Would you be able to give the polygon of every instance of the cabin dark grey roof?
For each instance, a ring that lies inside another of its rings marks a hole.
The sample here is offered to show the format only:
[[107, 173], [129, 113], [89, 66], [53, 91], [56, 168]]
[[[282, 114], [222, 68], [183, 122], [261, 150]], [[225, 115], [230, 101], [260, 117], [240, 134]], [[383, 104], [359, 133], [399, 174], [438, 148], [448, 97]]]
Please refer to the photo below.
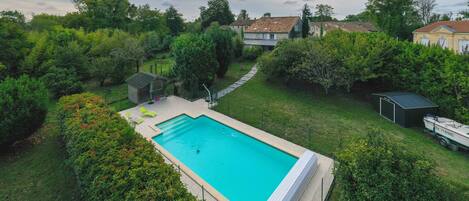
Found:
[[166, 80], [166, 78], [154, 74], [142, 72], [140, 72], [133, 75], [126, 80], [127, 83], [132, 86], [138, 89], [144, 88], [145, 87], [152, 83], [155, 79]]
[[372, 95], [374, 95], [387, 97], [388, 98], [404, 109], [408, 109], [427, 108], [434, 108], [439, 106], [435, 104], [426, 98], [422, 96], [413, 93], [405, 92], [387, 92], [385, 93], [376, 93]]

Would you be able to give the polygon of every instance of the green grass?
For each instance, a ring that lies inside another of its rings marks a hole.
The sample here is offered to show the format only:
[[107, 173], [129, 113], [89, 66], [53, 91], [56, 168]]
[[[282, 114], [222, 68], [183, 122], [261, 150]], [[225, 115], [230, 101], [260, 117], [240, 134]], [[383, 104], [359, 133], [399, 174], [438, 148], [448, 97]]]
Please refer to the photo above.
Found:
[[[453, 184], [461, 191], [469, 192], [469, 157], [467, 153], [450, 151], [440, 146], [433, 138], [422, 132], [423, 128], [403, 128], [382, 118], [374, 111], [369, 103], [357, 100], [348, 95], [333, 95], [327, 96], [302, 90], [295, 90], [287, 88], [282, 85], [266, 82], [262, 74], [258, 74], [255, 78], [239, 89], [221, 99], [220, 104], [214, 109], [237, 119], [307, 148], [328, 156], [333, 156], [334, 152], [340, 150], [341, 146], [353, 138], [367, 134], [372, 129], [378, 129], [384, 134], [396, 140], [406, 148], [418, 154], [422, 154], [435, 162], [437, 173], [447, 181]], [[333, 198], [337, 198], [337, 192], [333, 192]]]
[[66, 165], [66, 152], [60, 140], [58, 129], [55, 122], [55, 102], [51, 102], [46, 122], [42, 128], [30, 138], [20, 143], [6, 152], [0, 153], [0, 200], [10, 201], [19, 200], [17, 201], [38, 200], [80, 200], [80, 195], [73, 171]]
[[174, 64], [174, 60], [171, 57], [170, 58], [168, 53], [163, 53], [158, 55], [154, 58], [149, 60], [144, 63], [142, 68], [140, 68], [140, 71], [143, 72], [152, 72], [151, 67], [156, 65], [156, 68], [153, 69], [155, 74], [169, 74]]
[[221, 90], [227, 87], [237, 81], [243, 76], [249, 72], [255, 63], [255, 61], [241, 61], [237, 60], [230, 64], [230, 65], [226, 74], [225, 73], [225, 77], [221, 79], [217, 79], [214, 84], [213, 87], [219, 90]]

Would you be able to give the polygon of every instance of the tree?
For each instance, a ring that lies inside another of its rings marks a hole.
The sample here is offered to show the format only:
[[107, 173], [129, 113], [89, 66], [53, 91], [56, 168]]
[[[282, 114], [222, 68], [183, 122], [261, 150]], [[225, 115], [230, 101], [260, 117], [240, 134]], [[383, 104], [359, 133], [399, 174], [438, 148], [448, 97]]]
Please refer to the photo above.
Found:
[[106, 81], [114, 71], [115, 65], [113, 61], [110, 57], [98, 57], [100, 58], [95, 58], [91, 63], [91, 73], [94, 78], [97, 79], [101, 87], [104, 86], [104, 85]]
[[237, 35], [234, 37], [233, 38], [233, 43], [234, 55], [236, 58], [240, 58], [243, 54], [244, 45], [243, 38], [242, 40], [241, 36]]
[[371, 22], [372, 20], [370, 16], [370, 13], [366, 11], [359, 13], [355, 15], [347, 15], [344, 21], [351, 22]]
[[367, 11], [369, 12], [378, 28], [380, 29], [392, 37], [396, 37], [402, 39], [411, 39], [412, 33], [419, 25], [418, 14], [414, 6], [414, 0], [368, 0], [367, 7]]
[[47, 111], [48, 97], [47, 91], [43, 83], [35, 79], [31, 79], [27, 76], [22, 76], [17, 79], [7, 78], [2, 82], [0, 84], [0, 107], [2, 108], [2, 112], [0, 112], [0, 145], [10, 145], [16, 141], [24, 139], [33, 134], [41, 126], [45, 119]]
[[53, 60], [53, 64], [58, 68], [68, 69], [73, 71], [80, 80], [84, 80], [89, 78], [89, 74], [88, 63], [87, 58], [84, 52], [85, 50], [75, 41], [70, 42], [65, 46], [61, 46], [57, 47]]
[[128, 0], [73, 0], [73, 1], [80, 12], [84, 14], [90, 18], [91, 25], [91, 29], [94, 30], [101, 28], [125, 28], [129, 20], [129, 13], [131, 9], [131, 5]]
[[228, 25], [231, 24], [234, 20], [234, 14], [231, 12], [228, 0], [208, 0], [208, 7], [201, 7], [200, 10], [201, 10], [200, 15], [202, 26], [204, 29], [208, 27], [213, 23], [211, 22], [218, 22], [220, 26], [224, 25]]
[[31, 44], [27, 41], [25, 29], [20, 25], [11, 21], [11, 19], [6, 19], [2, 17], [0, 20], [0, 62], [6, 66], [6, 70], [8, 75], [14, 76], [18, 73], [18, 69], [20, 65], [20, 63], [24, 58], [29, 50]]
[[334, 15], [333, 8], [333, 7], [329, 5], [325, 4], [320, 4], [316, 5], [315, 17], [316, 17], [322, 22], [326, 21], [330, 21], [332, 18], [333, 13]]
[[228, 69], [232, 59], [233, 55], [233, 44], [232, 40], [234, 33], [229, 30], [220, 29], [219, 25], [213, 25], [207, 29], [206, 33], [207, 37], [211, 39], [214, 44], [216, 53], [216, 57], [219, 65], [217, 72], [217, 77], [223, 78]]
[[73, 69], [51, 68], [46, 75], [44, 75], [41, 79], [56, 98], [59, 98], [63, 96], [79, 93], [83, 91], [83, 84], [78, 78], [76, 74]]
[[244, 9], [242, 9], [237, 17], [237, 20], [248, 20], [250, 19], [248, 14], [246, 10]]
[[309, 20], [312, 16], [311, 10], [307, 4], [305, 4], [302, 11], [302, 37], [305, 38], [308, 36], [310, 28], [309, 24]]
[[215, 47], [210, 39], [203, 35], [185, 34], [187, 35], [182, 35], [175, 39], [171, 48], [171, 53], [174, 57], [175, 63], [173, 71], [177, 78], [182, 81], [185, 88], [195, 87], [199, 88], [203, 84], [210, 86], [213, 82], [218, 68], [218, 64], [216, 57]]
[[133, 72], [139, 72], [139, 66], [144, 57], [145, 52], [136, 39], [132, 38], [126, 38], [123, 42], [122, 46], [113, 50], [110, 54], [113, 60], [115, 67], [111, 76], [114, 83], [120, 83], [124, 81], [127, 75], [129, 75], [132, 71], [132, 67], [136, 67], [136, 71]]
[[53, 29], [53, 27], [62, 25], [62, 17], [53, 15], [45, 14], [41, 14], [37, 15], [34, 15], [29, 24], [32, 30], [38, 31], [51, 30]]
[[63, 17], [62, 22], [63, 26], [67, 28], [71, 28], [78, 29], [83, 28], [87, 30], [91, 30], [91, 20], [85, 14], [78, 12], [72, 12], [68, 13]]
[[431, 18], [432, 18], [433, 13], [432, 12], [436, 6], [436, 0], [416, 0], [415, 2], [417, 9], [418, 14], [422, 23], [425, 25], [426, 25], [432, 22]]
[[182, 14], [178, 13], [178, 11], [171, 5], [165, 12], [164, 16], [166, 21], [166, 25], [167, 25], [170, 31], [171, 35], [176, 36], [180, 34], [180, 33], [184, 31], [184, 21], [182, 18]]
[[16, 10], [12, 11], [1, 11], [0, 14], [0, 18], [4, 20], [7, 20], [24, 27], [26, 23], [25, 18], [25, 16], [20, 12]]
[[166, 24], [164, 15], [160, 11], [155, 9], [151, 9], [149, 5], [145, 4], [146, 5], [139, 6], [134, 9], [129, 9], [132, 11], [130, 15], [131, 15], [131, 20], [127, 26], [127, 30], [132, 33], [138, 33], [151, 31], [155, 31], [161, 34], [165, 34], [169, 31], [165, 24]]
[[[333, 9], [330, 5], [324, 4], [317, 4], [316, 7], [315, 17], [319, 22], [332, 21]], [[320, 25], [320, 36], [321, 38], [324, 34], [324, 26], [322, 22]]]
[[293, 69], [295, 76], [306, 81], [310, 83], [315, 83], [320, 85], [324, 88], [326, 96], [329, 93], [329, 89], [336, 84], [338, 77], [338, 73], [339, 67], [337, 59], [329, 52], [314, 44], [310, 50], [306, 54], [306, 55], [301, 62], [297, 67]]
[[335, 177], [343, 189], [341, 200], [386, 200], [390, 201], [407, 200], [425, 201], [448, 200], [462, 200], [462, 198], [457, 198], [454, 192], [436, 175], [433, 163], [420, 154], [418, 155], [404, 149], [394, 141], [374, 131], [370, 133], [365, 137], [359, 138], [350, 143], [343, 149], [336, 154], [337, 164], [335, 171]]
[[168, 49], [163, 42], [163, 39], [158, 33], [154, 32], [149, 32], [142, 34], [140, 37], [140, 44], [144, 50], [145, 54], [145, 58], [148, 59], [153, 58], [157, 53], [165, 50]]

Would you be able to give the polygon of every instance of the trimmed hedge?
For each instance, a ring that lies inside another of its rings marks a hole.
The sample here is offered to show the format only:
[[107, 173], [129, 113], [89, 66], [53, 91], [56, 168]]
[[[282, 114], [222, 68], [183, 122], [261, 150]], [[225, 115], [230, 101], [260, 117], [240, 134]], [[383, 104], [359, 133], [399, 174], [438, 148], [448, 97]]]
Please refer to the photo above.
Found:
[[101, 97], [88, 93], [62, 97], [59, 102], [59, 111], [57, 117], [69, 157], [69, 161], [76, 175], [85, 200], [196, 200], [193, 196], [189, 193], [180, 180], [179, 175], [171, 166], [166, 164], [161, 156], [157, 154], [153, 145], [138, 134], [134, 130], [127, 122], [116, 113], [110, 110]]

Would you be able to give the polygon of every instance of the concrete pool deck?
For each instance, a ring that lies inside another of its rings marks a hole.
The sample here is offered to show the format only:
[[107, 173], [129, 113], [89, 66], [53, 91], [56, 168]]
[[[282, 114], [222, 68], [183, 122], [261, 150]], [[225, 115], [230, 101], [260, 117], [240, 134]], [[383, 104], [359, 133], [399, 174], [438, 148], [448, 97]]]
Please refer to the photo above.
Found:
[[[152, 111], [158, 112], [156, 118], [145, 118], [143, 123], [135, 127], [136, 131], [154, 144], [156, 149], [165, 156], [166, 162], [171, 163], [188, 175], [181, 174], [181, 180], [195, 196], [209, 200], [228, 200], [219, 193], [219, 192], [175, 158], [151, 139], [161, 133], [154, 125], [173, 118], [182, 114], [186, 114], [194, 118], [205, 115], [250, 136], [299, 158], [307, 149], [280, 138], [215, 111], [208, 108], [208, 104], [203, 100], [192, 102], [186, 100], [175, 96], [171, 96], [163, 100], [150, 105], [146, 104], [139, 105], [133, 108], [119, 112], [124, 117], [128, 112], [134, 116], [140, 116], [139, 108], [143, 106]], [[332, 172], [334, 163], [332, 159], [317, 153], [315, 153], [318, 157], [318, 168], [307, 185], [305, 191], [299, 200], [310, 201], [320, 201], [325, 200], [332, 184], [333, 178]], [[184, 175], [190, 177], [185, 179]], [[204, 195], [204, 190], [208, 193]]]

